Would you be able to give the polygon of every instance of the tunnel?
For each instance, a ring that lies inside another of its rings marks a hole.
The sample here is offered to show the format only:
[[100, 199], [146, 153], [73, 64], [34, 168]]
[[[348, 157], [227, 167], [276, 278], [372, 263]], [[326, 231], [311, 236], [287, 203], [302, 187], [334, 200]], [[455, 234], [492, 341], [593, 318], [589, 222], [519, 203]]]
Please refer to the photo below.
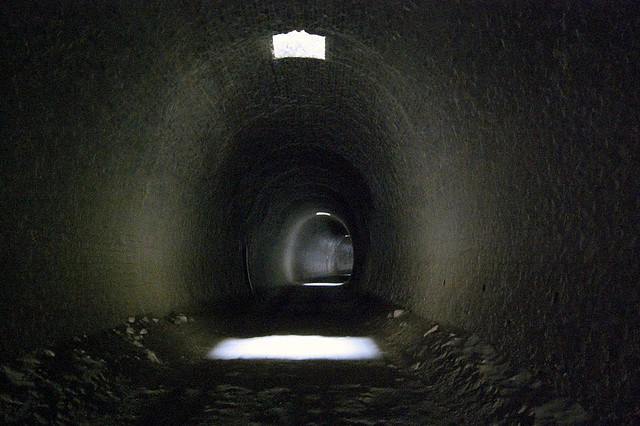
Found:
[[[170, 317], [179, 325], [185, 312], [227, 325], [241, 335], [240, 323], [255, 328], [289, 308], [297, 314], [327, 315], [324, 324], [338, 334], [382, 308], [381, 325], [397, 327], [398, 345], [407, 343], [418, 323], [416, 355], [436, 346], [420, 339], [453, 339], [438, 347], [450, 354], [463, 342], [487, 342], [513, 370], [503, 372], [507, 380], [526, 368], [554, 401], [520, 400], [511, 417], [495, 409], [491, 423], [527, 416], [564, 404], [580, 414], [567, 420], [632, 424], [640, 418], [640, 274], [639, 263], [640, 9], [637, 2], [538, 1], [244, 1], [208, 0], [151, 2], [9, 1], [2, 3], [2, 140], [0, 164], [2, 258], [0, 300], [2, 383], [23, 383], [15, 360], [45, 348], [72, 347], [74, 340], [114, 328], [132, 318]], [[320, 56], [276, 53], [275, 35], [304, 30], [322, 50]], [[365, 384], [388, 376], [347, 364], [318, 367], [317, 377], [360, 377]], [[490, 417], [461, 417], [433, 408], [442, 417], [404, 418], [406, 423], [485, 423]], [[2, 411], [17, 410], [19, 398], [7, 390]], [[304, 424], [303, 417], [270, 417], [272, 424]], [[491, 404], [517, 393], [493, 386]], [[270, 304], [263, 316], [243, 312], [259, 304]], [[426, 375], [448, 366], [434, 361]], [[290, 333], [284, 315], [278, 332]], [[425, 381], [415, 389], [434, 389]], [[328, 389], [348, 389], [333, 383]]]

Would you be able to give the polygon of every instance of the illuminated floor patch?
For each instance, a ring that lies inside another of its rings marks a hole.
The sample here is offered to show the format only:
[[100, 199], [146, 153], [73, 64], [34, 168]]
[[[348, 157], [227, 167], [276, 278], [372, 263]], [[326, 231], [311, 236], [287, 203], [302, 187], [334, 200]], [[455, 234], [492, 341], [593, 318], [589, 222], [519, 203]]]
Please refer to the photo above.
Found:
[[320, 359], [335, 360], [348, 360], [373, 359], [380, 356], [380, 351], [373, 339], [365, 337], [334, 337], [306, 335], [275, 335], [269, 336], [240, 339], [225, 339], [209, 352], [208, 357], [212, 359], [271, 359], [294, 360]]
[[340, 286], [344, 285], [344, 283], [328, 282], [313, 282], [311, 283], [305, 283], [304, 286]]

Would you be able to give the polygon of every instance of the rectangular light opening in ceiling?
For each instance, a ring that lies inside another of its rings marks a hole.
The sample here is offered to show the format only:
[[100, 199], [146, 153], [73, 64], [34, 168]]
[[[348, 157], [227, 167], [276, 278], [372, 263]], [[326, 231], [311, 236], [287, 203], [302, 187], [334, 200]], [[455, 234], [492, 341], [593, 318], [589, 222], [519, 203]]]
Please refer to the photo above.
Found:
[[373, 339], [366, 337], [335, 337], [312, 335], [273, 335], [268, 336], [238, 339], [224, 339], [207, 354], [210, 359], [269, 359], [292, 360], [324, 359], [331, 360], [354, 360], [379, 358], [380, 354], [379, 348]]
[[275, 59], [284, 58], [306, 58], [325, 59], [325, 36], [310, 34], [303, 31], [290, 31], [292, 32], [273, 35], [273, 55]]

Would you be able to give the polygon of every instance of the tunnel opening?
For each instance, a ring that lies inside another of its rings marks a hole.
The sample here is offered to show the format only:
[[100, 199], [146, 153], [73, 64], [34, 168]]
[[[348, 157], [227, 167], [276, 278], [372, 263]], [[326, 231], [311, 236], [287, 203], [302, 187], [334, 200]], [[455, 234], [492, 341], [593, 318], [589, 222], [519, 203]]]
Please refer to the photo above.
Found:
[[289, 284], [311, 286], [335, 286], [347, 283], [352, 275], [354, 258], [351, 237], [345, 223], [338, 217], [326, 212], [316, 212], [313, 216], [303, 216], [300, 221], [294, 225], [289, 233], [283, 259], [287, 278]]
[[304, 58], [325, 59], [325, 37], [320, 35], [310, 34], [303, 30], [299, 31], [294, 31], [273, 35], [272, 39], [273, 47], [272, 53], [274, 59], [289, 58]]
[[[358, 251], [354, 249], [350, 227], [340, 213], [319, 214], [316, 200], [302, 200], [299, 204], [291, 206], [283, 212], [276, 209], [277, 217], [270, 214], [252, 230], [245, 241], [245, 275], [254, 294], [256, 289], [286, 286], [327, 287], [341, 286], [350, 283], [357, 265]], [[338, 209], [336, 204], [331, 211]]]
[[369, 224], [373, 208], [369, 187], [357, 167], [339, 154], [310, 143], [282, 143], [282, 138], [263, 133], [258, 147], [263, 148], [261, 155], [254, 154], [256, 142], [247, 137], [247, 149], [239, 149], [231, 164], [225, 165], [232, 186], [227, 192], [243, 195], [229, 201], [228, 247], [243, 247], [241, 256], [246, 286], [254, 295], [261, 295], [281, 286], [333, 286], [349, 282], [349, 287], [355, 287], [365, 266], [369, 244]]
[[285, 280], [280, 284], [310, 287], [338, 287], [349, 283], [353, 274], [354, 264], [354, 252], [352, 238], [345, 222], [336, 215], [325, 212], [318, 212], [314, 215], [312, 210], [288, 220], [281, 230], [284, 247], [262, 246], [263, 252], [253, 252], [250, 247], [248, 238], [243, 241], [243, 256], [245, 277], [251, 293], [255, 296], [255, 290], [252, 276], [260, 276], [261, 263], [275, 252], [280, 252], [279, 261], [285, 274]]

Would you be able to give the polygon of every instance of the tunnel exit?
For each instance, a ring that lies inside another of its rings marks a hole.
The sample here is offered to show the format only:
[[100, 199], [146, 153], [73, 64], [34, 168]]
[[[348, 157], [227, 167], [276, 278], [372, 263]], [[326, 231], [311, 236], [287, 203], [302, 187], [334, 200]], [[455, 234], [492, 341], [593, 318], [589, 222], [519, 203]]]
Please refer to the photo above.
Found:
[[327, 212], [319, 211], [313, 216], [304, 218], [293, 230], [287, 243], [284, 260], [289, 282], [292, 283], [313, 286], [330, 285], [340, 285], [348, 282], [352, 274], [353, 268], [353, 247], [350, 234], [344, 222], [338, 217]]
[[345, 220], [333, 209], [321, 209], [304, 206], [280, 221], [276, 228], [270, 223], [256, 228], [245, 243], [245, 274], [252, 289], [285, 286], [329, 287], [341, 286], [350, 282], [354, 269], [354, 247], [351, 233]]

